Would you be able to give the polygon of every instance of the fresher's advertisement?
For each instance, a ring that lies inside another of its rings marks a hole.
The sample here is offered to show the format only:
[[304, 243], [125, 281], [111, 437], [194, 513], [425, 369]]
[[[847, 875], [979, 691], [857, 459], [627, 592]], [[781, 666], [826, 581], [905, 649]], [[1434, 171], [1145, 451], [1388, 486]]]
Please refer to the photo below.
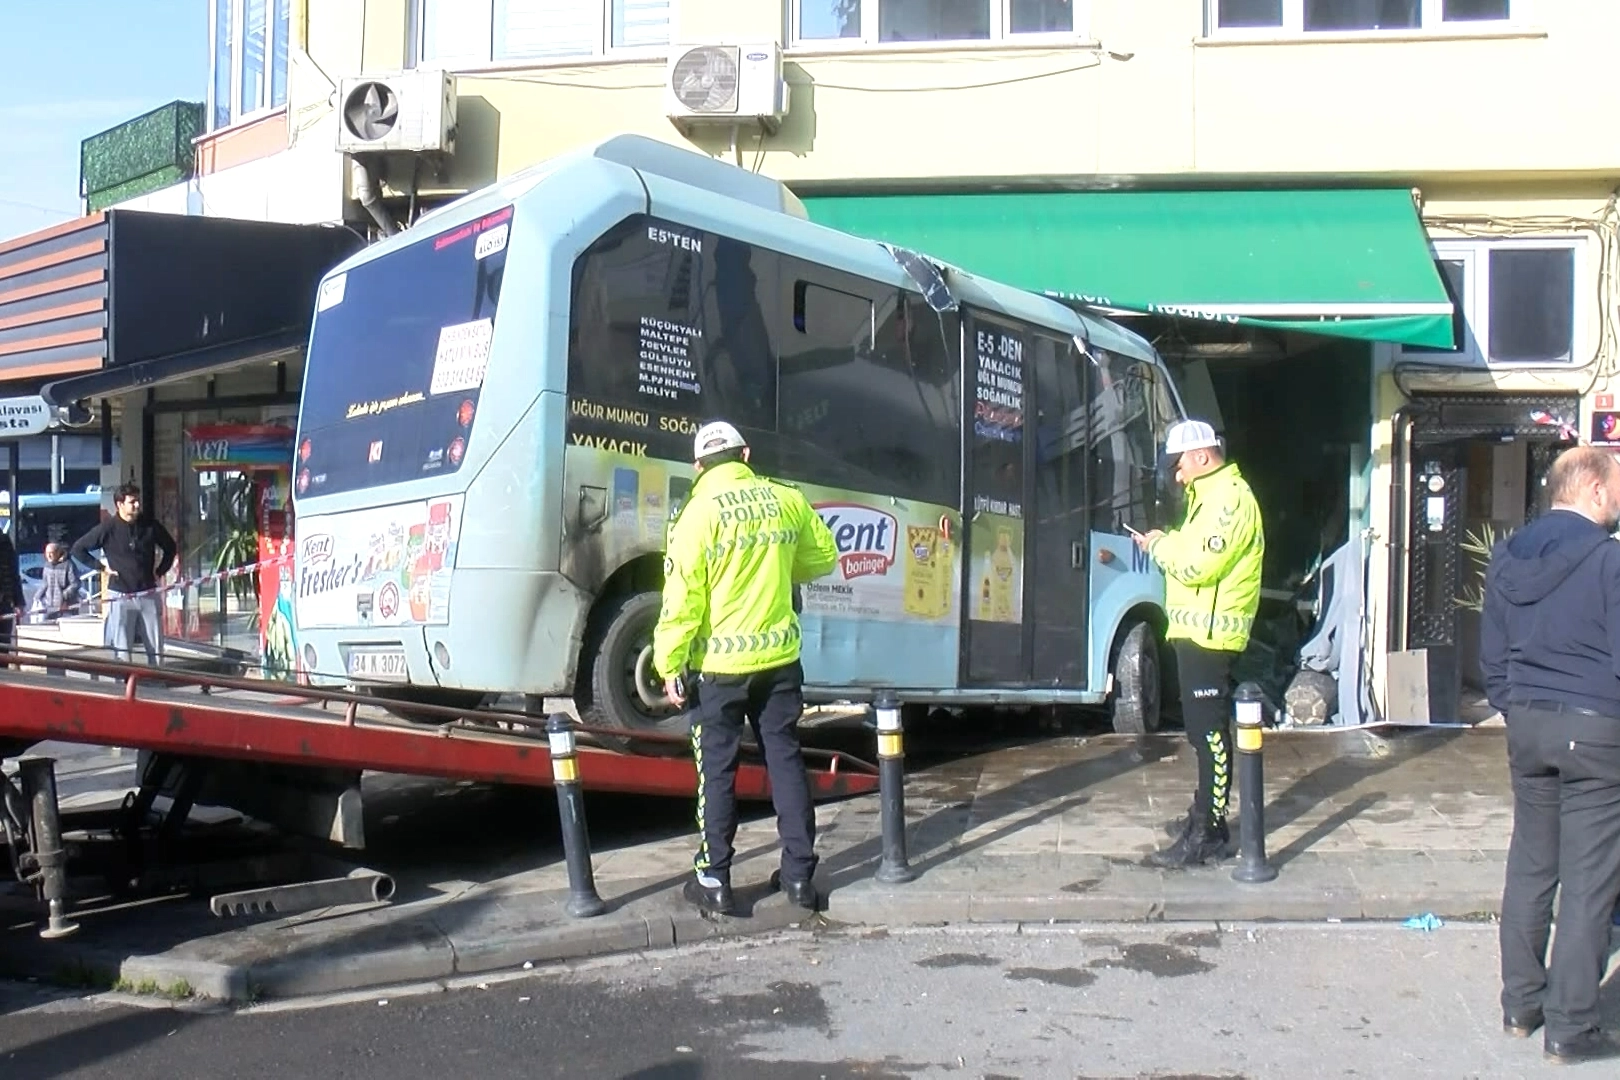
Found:
[[[802, 592], [805, 612], [836, 618], [957, 625], [959, 550], [939, 525], [950, 512], [945, 507], [811, 485], [797, 485], [827, 525], [838, 549], [838, 563], [830, 574], [806, 585]], [[576, 494], [565, 507], [570, 550], [564, 558], [574, 566], [616, 567], [637, 553], [663, 549], [668, 520], [688, 499], [695, 475], [690, 465], [576, 443], [567, 450], [565, 491]]]
[[297, 532], [295, 604], [298, 628], [326, 627], [440, 625], [448, 623], [452, 576], [458, 544], [463, 495], [457, 495], [300, 520]]

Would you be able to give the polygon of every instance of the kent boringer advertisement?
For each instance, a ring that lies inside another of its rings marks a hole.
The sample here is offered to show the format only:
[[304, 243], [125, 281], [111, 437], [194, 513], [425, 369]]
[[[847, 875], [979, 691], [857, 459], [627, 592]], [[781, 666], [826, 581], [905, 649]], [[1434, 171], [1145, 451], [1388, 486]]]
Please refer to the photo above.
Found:
[[[828, 525], [839, 551], [839, 565], [831, 575], [803, 587], [805, 613], [883, 621], [955, 624], [959, 549], [938, 527], [948, 509], [918, 502], [895, 506], [885, 497], [810, 485], [797, 485]], [[643, 454], [641, 445], [630, 441], [595, 443], [581, 436], [567, 449], [565, 490], [600, 492], [604, 505], [601, 532], [605, 565], [613, 567], [640, 552], [662, 550], [669, 517], [678, 511], [692, 488], [692, 466]]]

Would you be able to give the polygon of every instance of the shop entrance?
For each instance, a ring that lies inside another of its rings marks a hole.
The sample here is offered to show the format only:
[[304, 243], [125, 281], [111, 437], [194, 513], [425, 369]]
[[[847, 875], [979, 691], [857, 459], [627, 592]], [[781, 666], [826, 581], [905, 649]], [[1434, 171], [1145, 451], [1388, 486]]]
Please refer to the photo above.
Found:
[[1559, 451], [1571, 444], [1579, 400], [1573, 396], [1425, 395], [1416, 397], [1397, 420], [1393, 536], [1404, 539], [1404, 558], [1397, 559], [1391, 587], [1392, 651], [1422, 653], [1430, 720], [1481, 720], [1490, 711], [1483, 703], [1483, 683], [1479, 665], [1479, 635], [1484, 573], [1493, 545], [1541, 511], [1542, 479]]
[[290, 634], [280, 633], [284, 613], [278, 611], [283, 575], [291, 551], [290, 486], [293, 428], [281, 422], [233, 422], [210, 418], [184, 426], [185, 469], [180, 477], [180, 503], [174, 529], [180, 545], [180, 585], [168, 602], [166, 634], [260, 658], [269, 677], [281, 677], [290, 666]]
[[[1260, 684], [1273, 708], [1283, 708], [1284, 695], [1300, 668], [1300, 652], [1317, 628], [1323, 565], [1366, 527], [1371, 417], [1371, 346], [1367, 343], [1312, 335], [1184, 321], [1164, 324], [1153, 341], [1171, 368], [1189, 415], [1212, 422], [1256, 495], [1266, 536], [1261, 605], [1250, 647], [1237, 666], [1236, 678]], [[1331, 716], [1336, 703], [1327, 699], [1319, 722]]]

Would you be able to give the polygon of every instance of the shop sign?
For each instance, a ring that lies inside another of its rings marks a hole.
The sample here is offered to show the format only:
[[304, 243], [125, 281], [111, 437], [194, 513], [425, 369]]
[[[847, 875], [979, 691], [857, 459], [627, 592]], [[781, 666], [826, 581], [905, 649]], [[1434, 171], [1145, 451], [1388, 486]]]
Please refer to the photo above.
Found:
[[0, 398], [0, 438], [18, 438], [40, 434], [46, 431], [54, 418], [54, 410], [38, 395]]
[[1595, 411], [1593, 415], [1590, 441], [1593, 446], [1620, 446], [1620, 412], [1610, 411]]
[[279, 424], [207, 424], [188, 428], [185, 433], [190, 466], [197, 471], [222, 470], [290, 469], [293, 455], [294, 430]]

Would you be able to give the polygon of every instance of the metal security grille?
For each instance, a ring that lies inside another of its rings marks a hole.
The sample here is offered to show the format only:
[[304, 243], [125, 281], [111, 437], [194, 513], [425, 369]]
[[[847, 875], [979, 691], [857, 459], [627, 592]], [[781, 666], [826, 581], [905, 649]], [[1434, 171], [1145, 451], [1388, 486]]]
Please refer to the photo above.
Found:
[[1529, 449], [1529, 479], [1528, 490], [1531, 514], [1539, 514], [1548, 508], [1546, 494], [1543, 484], [1552, 464], [1565, 447], [1563, 443], [1539, 442], [1531, 445]]
[[1456, 445], [1420, 446], [1415, 453], [1409, 513], [1411, 525], [1411, 556], [1407, 638], [1411, 648], [1456, 644], [1458, 631], [1458, 604], [1467, 477], [1462, 455]]
[[1538, 394], [1415, 395], [1407, 408], [1412, 422], [1409, 493], [1405, 509], [1408, 551], [1405, 641], [1408, 649], [1457, 645], [1461, 610], [1459, 602], [1468, 557], [1462, 552], [1468, 483], [1466, 445], [1470, 439], [1529, 441], [1531, 474], [1530, 513], [1539, 507], [1540, 480], [1556, 454], [1569, 443], [1567, 435], [1579, 419], [1579, 398], [1574, 395]]
[[[1455, 394], [1451, 395], [1416, 395], [1408, 407], [1412, 417], [1414, 442], [1423, 443], [1443, 442], [1461, 439], [1501, 437], [1559, 440], [1560, 434], [1559, 421], [1574, 425], [1579, 422], [1579, 397], [1574, 395], [1534, 394]], [[1414, 454], [1414, 467], [1421, 461], [1421, 454]]]

